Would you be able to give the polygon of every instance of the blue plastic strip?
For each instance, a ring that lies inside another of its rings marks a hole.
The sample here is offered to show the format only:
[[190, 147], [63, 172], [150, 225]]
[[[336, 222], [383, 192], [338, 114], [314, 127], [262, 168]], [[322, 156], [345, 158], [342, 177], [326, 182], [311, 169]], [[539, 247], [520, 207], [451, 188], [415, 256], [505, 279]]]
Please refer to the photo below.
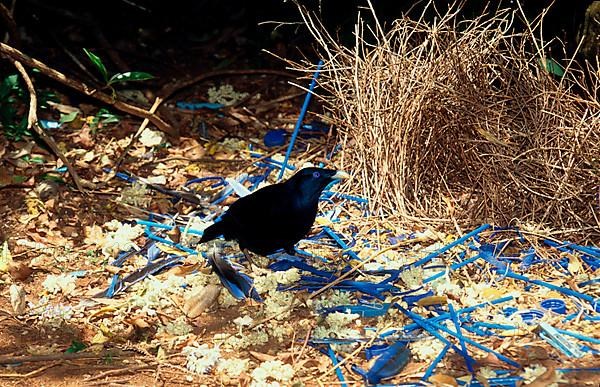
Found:
[[278, 178], [278, 180], [281, 180], [283, 176], [296, 140], [309, 105], [312, 95], [312, 93], [316, 85], [316, 81], [324, 63], [321, 59], [318, 64], [309, 87], [309, 92], [307, 93], [302, 107], [291, 138], [290, 143], [287, 149], [285, 157], [283, 162], [283, 166], [280, 171]]
[[[164, 229], [168, 230], [172, 230], [174, 226], [145, 220], [137, 219], [136, 218], [136, 223], [142, 225], [151, 227]], [[180, 231], [185, 231], [189, 234], [193, 234], [195, 235], [202, 236], [203, 235], [203, 231], [194, 229], [189, 227], [186, 231], [186, 228], [182, 226], [179, 226]]]
[[[515, 298], [512, 296], [507, 296], [491, 301], [478, 304], [458, 310], [457, 313], [459, 315], [469, 313], [480, 308], [492, 305], [495, 305], [513, 300]], [[445, 320], [451, 318], [450, 313], [445, 313], [426, 321], [433, 321], [437, 322]], [[416, 329], [420, 326], [416, 323], [412, 323], [402, 328], [403, 331], [408, 332], [412, 330]], [[386, 337], [393, 334], [397, 332], [396, 330], [391, 330], [384, 333], [379, 337]]]
[[328, 227], [324, 225], [323, 229], [331, 238], [335, 240], [340, 247], [344, 250], [344, 253], [346, 253], [356, 260], [361, 260], [356, 253], [354, 253], [346, 243], [332, 230]]
[[458, 316], [452, 304], [450, 302], [448, 305], [450, 315], [455, 327], [456, 331], [456, 336], [458, 339], [462, 349], [463, 354], [468, 371], [472, 374], [474, 374], [473, 364], [475, 364], [475, 360], [468, 354], [468, 350], [465, 342], [465, 338], [461, 332], [460, 322], [459, 321]]
[[[456, 338], [457, 334], [445, 326], [424, 318], [407, 310], [396, 303], [396, 306], [400, 311], [408, 316], [421, 326], [428, 326], [428, 328], [424, 328], [430, 333], [435, 333], [434, 336], [442, 338], [444, 343], [450, 342], [431, 328], [434, 328], [440, 330]], [[471, 339], [464, 337], [464, 341], [469, 344], [486, 352], [494, 354], [498, 359], [510, 365], [520, 369], [521, 365], [515, 361]], [[458, 349], [458, 353], [461, 353], [460, 349]]]
[[[450, 271], [453, 271], [457, 269], [467, 265], [475, 261], [480, 258], [479, 254], [476, 255], [464, 261], [456, 263], [450, 265]], [[446, 274], [445, 270], [444, 272], [440, 272], [433, 275], [423, 280], [423, 283], [427, 283], [432, 281], [445, 275]]]
[[342, 368], [338, 366], [339, 363], [334, 351], [333, 350], [329, 344], [328, 347], [328, 354], [331, 360], [334, 367], [338, 367], [335, 370], [337, 376], [339, 380], [342, 387], [347, 387], [346, 381], [341, 369]]
[[465, 235], [460, 238], [436, 251], [417, 261], [409, 265], [411, 267], [416, 267], [420, 266], [429, 262], [433, 259], [451, 249], [463, 243], [468, 239], [477, 235], [483, 231], [484, 231], [492, 226], [489, 224], [483, 224], [483, 225]]
[[572, 296], [593, 304], [595, 301], [593, 297], [589, 295], [581, 293], [576, 291], [539, 280], [531, 279], [525, 276], [517, 274], [513, 272], [508, 272], [504, 274], [507, 277], [519, 280], [538, 285], [553, 290], [557, 291], [568, 296]]
[[445, 356], [448, 351], [451, 347], [452, 345], [450, 344], [446, 344], [446, 345], [443, 349], [432, 362], [429, 366], [421, 379], [421, 380], [426, 381], [430, 378], [435, 370], [435, 369], [439, 363]]
[[580, 334], [581, 333], [574, 332], [567, 330], [556, 328], [555, 328], [558, 332], [564, 335], [573, 337], [582, 341], [590, 342], [591, 343], [600, 345], [600, 339], [594, 338]]

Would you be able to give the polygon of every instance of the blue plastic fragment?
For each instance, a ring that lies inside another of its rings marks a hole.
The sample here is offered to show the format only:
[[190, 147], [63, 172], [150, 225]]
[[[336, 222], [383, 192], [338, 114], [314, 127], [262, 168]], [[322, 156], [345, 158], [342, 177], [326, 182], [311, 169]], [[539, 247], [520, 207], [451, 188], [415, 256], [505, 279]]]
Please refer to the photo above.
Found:
[[[459, 316], [462, 314], [466, 314], [478, 309], [486, 306], [495, 305], [513, 300], [515, 298], [511, 296], [506, 296], [489, 302], [485, 302], [461, 309], [456, 312]], [[433, 322], [439, 322], [451, 318], [450, 313], [445, 313], [433, 318], [426, 321]], [[421, 326], [416, 322], [405, 326], [401, 329], [405, 332], [409, 332], [420, 327]], [[395, 333], [397, 331], [391, 330], [379, 336], [382, 337], [386, 337]]]
[[272, 147], [281, 146], [285, 144], [288, 133], [285, 129], [272, 129], [267, 132], [264, 137], [263, 140], [264, 145], [268, 147]]
[[42, 119], [37, 120], [42, 128], [47, 130], [50, 129], [57, 129], [61, 127], [61, 122], [46, 120]]
[[430, 378], [435, 370], [435, 369], [439, 363], [445, 356], [448, 351], [452, 346], [451, 344], [446, 344], [444, 348], [440, 352], [428, 367], [421, 380], [426, 381]]
[[[456, 333], [445, 326], [431, 320], [434, 319], [426, 319], [418, 315], [407, 310], [398, 304], [395, 306], [403, 313], [409, 317], [424, 329], [437, 338], [446, 344], [450, 342], [435, 330], [439, 330], [454, 337], [457, 337]], [[520, 364], [513, 360], [467, 337], [463, 337], [465, 342], [486, 352], [494, 354], [498, 359], [516, 368], [521, 368]], [[453, 344], [453, 349], [462, 356], [462, 351]]]
[[564, 300], [555, 298], [550, 298], [552, 299], [548, 299], [541, 301], [540, 305], [542, 308], [558, 314], [566, 314], [567, 310], [566, 304]]
[[460, 322], [459, 321], [457, 313], [450, 302], [448, 305], [450, 315], [455, 327], [456, 331], [456, 336], [458, 339], [461, 346], [462, 352], [468, 370], [472, 375], [474, 372], [473, 365], [477, 362], [469, 355], [467, 347], [465, 343], [465, 339], [461, 332]]
[[408, 266], [412, 267], [416, 267], [421, 266], [429, 262], [433, 259], [451, 249], [463, 243], [470, 238], [475, 236], [482, 232], [491, 227], [490, 224], [484, 224], [458, 239], [446, 245], [440, 249], [413, 263]]
[[177, 102], [176, 103], [176, 107], [180, 109], [187, 110], [197, 110], [205, 108], [205, 109], [216, 110], [220, 109], [221, 108], [225, 106], [222, 104], [217, 103], [201, 102], [191, 102], [179, 101]]
[[388, 347], [377, 359], [373, 365], [368, 371], [366, 375], [366, 378], [369, 383], [378, 383], [382, 380], [396, 376], [408, 363], [411, 356], [411, 352], [407, 345], [407, 342], [402, 341], [398, 341]]
[[564, 294], [568, 296], [572, 296], [593, 304], [594, 302], [594, 297], [576, 291], [539, 280], [531, 279], [523, 275], [520, 275], [513, 272], [508, 272], [504, 275], [507, 277], [527, 282], [554, 290]]
[[333, 350], [329, 344], [328, 346], [328, 354], [331, 360], [334, 367], [336, 367], [335, 371], [338, 378], [342, 387], [347, 387], [347, 386], [344, 375], [343, 376], [342, 370], [339, 365], [339, 363], [334, 351]]
[[358, 314], [362, 317], [367, 318], [377, 317], [382, 316], [386, 314], [391, 304], [389, 303], [379, 303], [375, 304], [370, 304], [348, 305], [341, 305], [324, 309], [318, 312], [322, 314], [327, 314], [336, 312], [345, 313]]
[[365, 356], [367, 360], [369, 360], [375, 357], [379, 356], [389, 348], [389, 344], [373, 344], [365, 349]]
[[545, 322], [541, 322], [539, 326], [541, 330], [539, 333], [540, 337], [567, 356], [575, 358], [579, 358], [584, 357], [585, 353], [579, 349], [579, 347], [572, 343], [560, 333], [553, 327], [549, 324]]
[[561, 251], [566, 252], [570, 252], [577, 251], [581, 253], [584, 253], [581, 257], [583, 261], [587, 264], [594, 270], [600, 268], [600, 251], [593, 247], [589, 247], [583, 246], [567, 242], [559, 243], [545, 238], [544, 243]]
[[506, 271], [508, 269], [508, 265], [500, 260], [497, 256], [498, 251], [499, 252], [503, 250], [497, 246], [493, 244], [483, 244], [479, 249], [479, 256], [497, 269], [502, 272]]
[[[357, 254], [350, 250], [351, 246], [346, 244], [330, 227], [324, 226], [322, 229], [333, 239], [338, 243], [338, 244], [344, 251], [346, 253], [351, 257], [356, 260], [362, 260], [358, 256]], [[352, 245], [355, 243], [353, 241]]]
[[311, 82], [298, 118], [296, 122], [294, 130], [291, 137], [289, 145], [287, 149], [282, 167], [278, 176], [278, 181], [282, 179], [286, 168], [297, 137], [299, 133], [300, 129], [309, 105], [316, 83], [317, 78], [324, 63], [322, 60], [320, 60]]

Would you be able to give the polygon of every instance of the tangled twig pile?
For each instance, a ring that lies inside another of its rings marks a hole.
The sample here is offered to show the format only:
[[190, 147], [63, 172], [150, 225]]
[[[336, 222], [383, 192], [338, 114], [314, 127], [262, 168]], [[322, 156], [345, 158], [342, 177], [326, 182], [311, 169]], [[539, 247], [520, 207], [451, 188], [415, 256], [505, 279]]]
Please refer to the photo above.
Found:
[[[363, 195], [370, 199], [370, 209], [376, 213], [400, 215], [404, 217], [451, 218], [507, 224], [514, 219], [565, 228], [598, 229], [600, 208], [598, 200], [600, 181], [600, 104], [595, 97], [600, 85], [597, 72], [577, 70], [575, 61], [569, 61], [563, 78], [556, 75], [561, 69], [557, 63], [545, 57], [543, 44], [534, 38], [535, 26], [530, 24], [528, 33], [517, 34], [512, 31], [513, 12], [499, 12], [472, 20], [461, 21], [456, 11], [439, 16], [433, 24], [424, 20], [398, 19], [386, 33], [376, 20], [376, 30], [370, 29], [361, 18], [355, 28], [356, 43], [352, 49], [344, 47], [333, 38], [310, 12], [300, 9], [306, 24], [322, 49], [325, 62], [319, 85], [328, 92], [324, 98], [340, 131], [344, 146], [344, 162], [358, 173]], [[596, 78], [590, 82], [589, 74]]]

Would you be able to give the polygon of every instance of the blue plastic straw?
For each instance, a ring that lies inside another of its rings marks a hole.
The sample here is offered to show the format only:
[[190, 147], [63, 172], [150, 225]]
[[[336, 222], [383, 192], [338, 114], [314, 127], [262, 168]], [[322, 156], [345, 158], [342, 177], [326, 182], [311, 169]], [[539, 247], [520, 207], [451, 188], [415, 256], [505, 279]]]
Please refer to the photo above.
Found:
[[339, 363], [335, 353], [331, 347], [331, 345], [328, 345], [328, 354], [331, 360], [334, 367], [338, 367], [335, 370], [337, 376], [340, 381], [342, 387], [347, 387], [346, 381], [341, 369], [342, 368], [338, 366]]
[[600, 345], [600, 339], [598, 339], [583, 335], [579, 333], [561, 329], [557, 328], [555, 328], [557, 331], [564, 335], [570, 336], [580, 340]]
[[[448, 334], [454, 337], [457, 337], [457, 334], [447, 327], [432, 321], [424, 318], [416, 314], [406, 310], [406, 309], [398, 305], [397, 306], [400, 311], [408, 316], [420, 325], [428, 325], [430, 329], [426, 329], [427, 331], [437, 337], [433, 332], [436, 332], [430, 328], [433, 328], [439, 330]], [[501, 354], [496, 351], [485, 346], [469, 338], [463, 336], [463, 338], [466, 343], [471, 345], [486, 352], [494, 354], [498, 359], [512, 366], [520, 369], [521, 365], [515, 361]], [[446, 343], [450, 341], [442, 337], [442, 341]]]
[[[150, 227], [159, 228], [168, 230], [172, 230], [174, 226], [145, 220], [137, 219], [136, 218], [136, 223], [142, 225]], [[187, 232], [184, 226], [179, 226], [180, 231], [184, 232], [185, 230], [189, 235], [190, 234], [198, 235], [199, 236], [203, 235], [203, 231], [198, 230], [190, 228], [187, 229]]]
[[[486, 306], [494, 305], [510, 301], [515, 298], [512, 296], [506, 296], [501, 298], [487, 302], [480, 303], [472, 306], [461, 309], [457, 311], [457, 315], [465, 314]], [[434, 321], [436, 322], [445, 320], [451, 317], [450, 313], [445, 313], [433, 318], [426, 321]], [[406, 332], [413, 330], [419, 327], [419, 325], [415, 323], [410, 324], [402, 328]], [[391, 330], [380, 335], [381, 338], [394, 334], [397, 330]]]
[[468, 239], [477, 235], [483, 231], [491, 227], [490, 224], [483, 224], [481, 226], [451, 243], [434, 252], [419, 260], [409, 265], [411, 267], [415, 267], [420, 266], [428, 262], [456, 246], [460, 245]]
[[531, 283], [557, 291], [568, 296], [572, 296], [588, 302], [592, 304], [596, 301], [592, 296], [578, 292], [576, 291], [539, 280], [531, 279], [525, 276], [517, 274], [513, 272], [509, 272], [505, 273], [506, 278], [507, 277]]
[[421, 380], [426, 381], [430, 378], [435, 370], [435, 369], [439, 363], [445, 356], [448, 351], [452, 346], [451, 344], [446, 344], [446, 345], [443, 349], [433, 361], [427, 369]]
[[[476, 255], [464, 261], [456, 263], [450, 265], [450, 270], [453, 271], [457, 269], [467, 265], [475, 261], [480, 258], [479, 254]], [[440, 272], [433, 275], [423, 280], [423, 283], [427, 283], [441, 277], [446, 274], [445, 270], [444, 272]]]
[[450, 302], [448, 305], [449, 311], [452, 320], [455, 326], [457, 337], [461, 346], [468, 371], [472, 374], [474, 373], [473, 365], [475, 362], [473, 358], [468, 354], [468, 350], [462, 333], [458, 316], [452, 304]]
[[333, 239], [334, 239], [339, 246], [344, 250], [344, 252], [349, 254], [353, 259], [357, 260], [361, 260], [356, 253], [354, 253], [346, 243], [332, 230], [329, 227], [325, 226], [321, 229], [326, 233]]
[[290, 143], [287, 149], [283, 164], [278, 177], [278, 181], [281, 180], [287, 167], [288, 162], [303, 121], [307, 111], [312, 95], [312, 93], [316, 85], [316, 81], [324, 63], [321, 59], [318, 64], [309, 87], [309, 92], [307, 93], [302, 107], [291, 138]]

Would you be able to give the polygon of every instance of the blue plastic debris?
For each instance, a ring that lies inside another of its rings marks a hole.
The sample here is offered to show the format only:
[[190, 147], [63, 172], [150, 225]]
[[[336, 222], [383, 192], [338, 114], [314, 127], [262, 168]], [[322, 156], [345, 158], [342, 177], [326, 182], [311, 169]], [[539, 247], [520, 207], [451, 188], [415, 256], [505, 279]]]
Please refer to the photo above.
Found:
[[524, 323], [531, 325], [537, 324], [539, 320], [541, 320], [544, 316], [545, 315], [543, 311], [532, 309], [528, 310], [521, 310], [514, 313], [514, 315], [519, 315]]
[[541, 301], [540, 305], [542, 308], [555, 313], [560, 314], [566, 314], [567, 310], [566, 304], [564, 300], [560, 299], [552, 298], [553, 299], [548, 299]]
[[278, 180], [281, 180], [283, 176], [296, 140], [309, 105], [314, 89], [316, 85], [316, 81], [324, 63], [321, 59], [318, 64], [309, 87], [309, 91], [307, 93], [293, 132], [291, 137], [289, 146], [288, 146], [282, 167], [278, 176]]
[[396, 375], [407, 365], [410, 360], [411, 354], [410, 350], [407, 345], [407, 342], [399, 341], [389, 346], [386, 350], [382, 352], [373, 365], [368, 371], [366, 375], [366, 378], [369, 383], [378, 383], [382, 380], [390, 378]]
[[329, 344], [328, 347], [328, 354], [330, 358], [332, 361], [332, 363], [335, 368], [336, 375], [338, 378], [342, 387], [347, 387], [346, 381], [339, 363], [334, 351], [333, 350]]
[[217, 103], [201, 102], [191, 102], [179, 101], [177, 102], [176, 103], [176, 107], [180, 109], [187, 110], [195, 110], [204, 109], [217, 110], [225, 106], [222, 104]]
[[577, 358], [582, 358], [585, 354], [580, 348], [572, 343], [560, 333], [553, 327], [549, 324], [545, 322], [541, 322], [539, 326], [541, 330], [539, 333], [540, 337], [567, 356]]
[[268, 147], [275, 147], [284, 145], [286, 143], [286, 139], [288, 135], [287, 131], [284, 129], [272, 129], [267, 132], [264, 137], [263, 140], [264, 145]]

